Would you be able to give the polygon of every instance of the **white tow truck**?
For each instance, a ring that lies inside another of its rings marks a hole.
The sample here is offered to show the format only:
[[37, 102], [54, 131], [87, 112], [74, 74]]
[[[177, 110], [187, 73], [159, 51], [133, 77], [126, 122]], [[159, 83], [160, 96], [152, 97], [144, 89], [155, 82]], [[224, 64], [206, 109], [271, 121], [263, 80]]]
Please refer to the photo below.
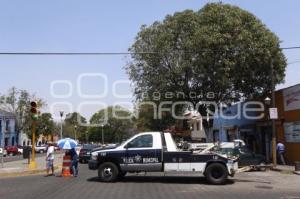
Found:
[[143, 133], [140, 133], [134, 136], [115, 148], [111, 149], [102, 149], [92, 152], [91, 160], [89, 162], [89, 169], [94, 170], [98, 170], [98, 175], [101, 180], [105, 182], [110, 182], [115, 181], [119, 178], [125, 176], [127, 172], [162, 172], [166, 173], [171, 172], [196, 173], [204, 175], [209, 182], [213, 184], [224, 184], [229, 175], [233, 177], [238, 168], [237, 159], [233, 159], [214, 153], [210, 153], [202, 154], [190, 151], [179, 151], [170, 133], [152, 132], [147, 132]]

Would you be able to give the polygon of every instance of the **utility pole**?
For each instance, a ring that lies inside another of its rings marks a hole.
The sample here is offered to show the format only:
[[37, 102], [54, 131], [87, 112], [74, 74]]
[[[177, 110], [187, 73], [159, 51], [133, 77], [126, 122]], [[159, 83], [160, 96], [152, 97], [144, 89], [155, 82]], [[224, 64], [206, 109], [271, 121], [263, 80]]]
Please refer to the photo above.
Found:
[[77, 139], [77, 125], [75, 125], [74, 128], [74, 135], [76, 141]]
[[90, 142], [88, 140], [88, 131], [87, 130], [85, 131], [86, 143]]
[[5, 123], [6, 123], [5, 119], [5, 115], [4, 114], [2, 120], [0, 120], [0, 132], [2, 133], [1, 138], [1, 143], [0, 147], [2, 147], [2, 153], [0, 154], [1, 162], [1, 167], [4, 168], [4, 162], [3, 158], [4, 154], [5, 144], [4, 145], [5, 139], [4, 140], [5, 134]]
[[102, 130], [102, 145], [104, 145], [104, 134], [103, 130], [104, 124], [101, 124]]
[[[276, 140], [276, 132], [275, 119], [271, 119], [272, 123], [272, 157], [273, 167], [276, 167], [277, 165], [277, 157]], [[273, 59], [271, 58], [271, 82], [272, 100], [272, 105], [271, 103], [272, 108], [275, 108], [275, 85], [274, 72]]]
[[5, 114], [4, 112], [2, 120], [0, 122], [2, 122], [2, 124], [0, 125], [2, 129], [0, 129], [1, 134], [2, 132], [1, 139], [1, 146], [4, 150], [5, 146], [5, 134], [6, 126], [5, 128], [6, 122]]

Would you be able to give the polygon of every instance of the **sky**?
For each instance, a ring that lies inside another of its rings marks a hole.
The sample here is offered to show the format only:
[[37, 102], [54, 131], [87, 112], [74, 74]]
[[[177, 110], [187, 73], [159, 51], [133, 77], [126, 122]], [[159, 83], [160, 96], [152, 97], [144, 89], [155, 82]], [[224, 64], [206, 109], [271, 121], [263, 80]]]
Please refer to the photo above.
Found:
[[[90, 0], [86, 1], [80, 0], [53, 0], [49, 1], [31, 0], [0, 0], [0, 52], [127, 52], [142, 24], [150, 25], [157, 20], [161, 21], [168, 14], [187, 9], [200, 10], [206, 3], [217, 1], [199, 0], [150, 0], [146, 1], [134, 0]], [[78, 56], [48, 56], [0, 55], [0, 93], [5, 94], [13, 85], [19, 89], [25, 89], [46, 101], [47, 105], [43, 110], [52, 112], [55, 120], [59, 118], [58, 112], [62, 110], [66, 113], [74, 111], [78, 111], [88, 118], [94, 113], [108, 105], [120, 104], [131, 109], [133, 100], [132, 91], [129, 80], [124, 68], [130, 59], [124, 55]], [[221, 2], [236, 5], [256, 15], [272, 31], [282, 40], [281, 47], [300, 46], [300, 13], [298, 9], [300, 5], [300, 1], [296, 0], [275, 1], [271, 0], [225, 0]], [[285, 83], [277, 86], [278, 89], [294, 85], [300, 82], [300, 49], [283, 51], [289, 63], [287, 67]]]

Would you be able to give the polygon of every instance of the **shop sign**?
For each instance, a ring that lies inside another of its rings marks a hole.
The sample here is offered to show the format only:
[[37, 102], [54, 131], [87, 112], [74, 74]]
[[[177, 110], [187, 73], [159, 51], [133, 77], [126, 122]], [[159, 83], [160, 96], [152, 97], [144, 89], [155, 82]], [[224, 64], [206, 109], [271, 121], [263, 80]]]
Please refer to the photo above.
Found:
[[300, 122], [292, 122], [288, 123], [284, 123], [284, 133], [286, 142], [300, 143]]
[[271, 108], [269, 109], [270, 115], [270, 119], [278, 119], [278, 113], [277, 108]]
[[300, 109], [300, 85], [297, 85], [283, 90], [284, 108], [285, 111], [295, 110]]

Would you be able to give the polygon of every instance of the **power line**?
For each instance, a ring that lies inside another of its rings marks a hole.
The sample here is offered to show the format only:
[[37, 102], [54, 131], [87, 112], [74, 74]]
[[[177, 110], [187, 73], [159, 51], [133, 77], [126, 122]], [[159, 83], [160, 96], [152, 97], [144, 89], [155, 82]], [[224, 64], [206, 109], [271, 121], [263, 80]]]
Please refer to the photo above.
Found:
[[[51, 55], [58, 56], [65, 55], [78, 56], [82, 55], [84, 56], [89, 55], [87, 56], [102, 55], [124, 55], [143, 54], [168, 54], [169, 52], [149, 51], [146, 51], [142, 52], [0, 52], [0, 55], [45, 55]], [[206, 49], [202, 49], [204, 50], [197, 51], [193, 51], [177, 50], [173, 50], [175, 51], [192, 54], [190, 53], [209, 52], [222, 52], [225, 50], [218, 50]], [[285, 47], [279, 49], [286, 50], [293, 50], [300, 49], [300, 46], [294, 46], [290, 47]]]
[[296, 46], [292, 47], [284, 47], [279, 49], [286, 50], [291, 50], [296, 49], [300, 49], [300, 46]]
[[0, 52], [0, 55], [92, 55], [90, 56], [97, 55], [123, 55], [140, 54], [159, 54], [162, 52]]

